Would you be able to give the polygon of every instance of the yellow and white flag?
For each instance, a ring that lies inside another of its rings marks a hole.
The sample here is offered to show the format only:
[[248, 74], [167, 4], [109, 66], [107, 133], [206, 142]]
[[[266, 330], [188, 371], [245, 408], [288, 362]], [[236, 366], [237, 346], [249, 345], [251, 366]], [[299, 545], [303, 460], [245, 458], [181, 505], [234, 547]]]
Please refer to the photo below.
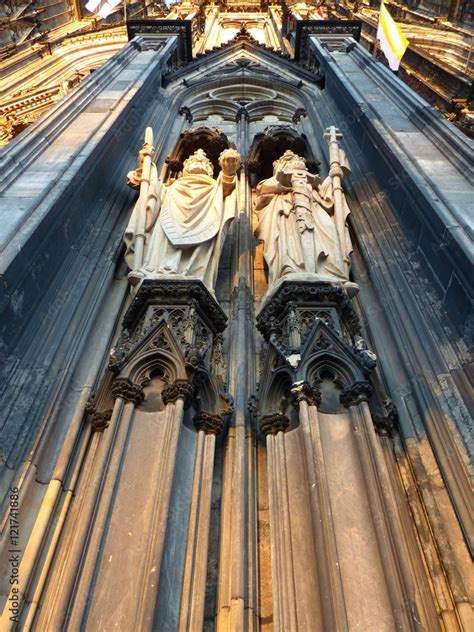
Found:
[[399, 27], [393, 19], [382, 1], [380, 9], [377, 33], [377, 38], [380, 42], [380, 48], [384, 53], [388, 61], [390, 68], [395, 71], [399, 69], [400, 61], [404, 54], [409, 43]]

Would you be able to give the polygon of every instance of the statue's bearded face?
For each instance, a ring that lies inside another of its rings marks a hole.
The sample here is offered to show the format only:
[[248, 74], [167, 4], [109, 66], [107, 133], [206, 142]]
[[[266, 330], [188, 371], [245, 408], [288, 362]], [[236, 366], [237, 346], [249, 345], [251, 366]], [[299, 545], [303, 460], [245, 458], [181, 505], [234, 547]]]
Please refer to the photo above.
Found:
[[213, 169], [212, 165], [202, 150], [198, 150], [192, 155], [184, 161], [183, 175], [196, 174], [203, 174], [211, 176], [213, 175]]

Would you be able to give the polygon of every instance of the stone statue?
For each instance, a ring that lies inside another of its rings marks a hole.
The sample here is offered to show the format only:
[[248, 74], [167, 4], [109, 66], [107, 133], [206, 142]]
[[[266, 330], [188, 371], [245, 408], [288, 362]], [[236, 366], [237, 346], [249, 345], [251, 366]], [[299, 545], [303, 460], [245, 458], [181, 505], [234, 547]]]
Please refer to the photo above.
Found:
[[[203, 149], [199, 149], [185, 161], [181, 177], [166, 185], [159, 180], [156, 167], [152, 162], [146, 165], [147, 147], [146, 141], [139, 157], [139, 168], [128, 175], [129, 183], [133, 188], [145, 182], [146, 188], [144, 197], [140, 194], [124, 236], [127, 248], [125, 258], [131, 270], [129, 278], [132, 285], [139, 283], [144, 278], [153, 278], [177, 276], [199, 279], [213, 293], [217, 275], [218, 264], [228, 225], [236, 213], [236, 171], [240, 163], [240, 154], [234, 149], [223, 150], [218, 161], [222, 170], [217, 179], [212, 178], [213, 168]], [[142, 259], [137, 261], [136, 250], [140, 234], [139, 225], [141, 219], [144, 243]]]
[[[255, 235], [264, 242], [264, 257], [268, 267], [270, 287], [283, 276], [290, 274], [309, 275], [315, 280], [340, 282], [353, 294], [357, 287], [348, 281], [349, 261], [351, 246], [349, 234], [345, 223], [349, 210], [342, 193], [340, 211], [343, 217], [341, 236], [335, 218], [335, 199], [333, 183], [334, 172], [321, 185], [319, 177], [308, 172], [304, 159], [288, 149], [282, 157], [273, 163], [273, 177], [263, 181], [257, 187], [256, 210], [261, 212]], [[342, 169], [337, 175], [343, 173]]]

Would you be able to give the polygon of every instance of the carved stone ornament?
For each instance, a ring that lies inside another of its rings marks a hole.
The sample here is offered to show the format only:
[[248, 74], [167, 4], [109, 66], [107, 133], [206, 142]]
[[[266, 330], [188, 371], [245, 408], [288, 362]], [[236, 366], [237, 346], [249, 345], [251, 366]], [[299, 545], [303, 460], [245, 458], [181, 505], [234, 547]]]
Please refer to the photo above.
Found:
[[167, 305], [174, 304], [190, 304], [194, 298], [199, 307], [199, 311], [205, 318], [215, 333], [221, 332], [226, 328], [227, 318], [225, 314], [201, 281], [188, 280], [170, 281], [145, 279], [141, 285], [132, 303], [124, 316], [123, 327], [129, 331], [133, 330], [148, 304]]
[[210, 413], [205, 411], [200, 411], [193, 417], [193, 422], [195, 426], [198, 431], [203, 431], [207, 434], [212, 434], [216, 435], [220, 433], [223, 429], [224, 421], [222, 415]]
[[301, 107], [297, 108], [292, 118], [292, 122], [297, 125], [300, 121], [302, 117], [303, 118], [307, 117], [307, 113], [305, 109]]
[[386, 399], [384, 402], [385, 415], [373, 415], [373, 421], [376, 433], [382, 436], [393, 437], [398, 420], [398, 412], [395, 405], [391, 399]]
[[179, 114], [185, 117], [186, 121], [190, 123], [194, 122], [193, 121], [193, 117], [190, 108], [186, 106], [182, 106], [179, 110]]
[[256, 415], [257, 415], [258, 411], [258, 407], [257, 400], [256, 396], [252, 394], [252, 395], [249, 396], [247, 405], [247, 409], [251, 414]]
[[174, 382], [163, 389], [161, 395], [163, 401], [165, 405], [169, 403], [175, 403], [180, 398], [182, 399], [187, 406], [193, 394], [194, 388], [190, 381], [179, 379]]
[[288, 417], [280, 413], [271, 414], [262, 416], [261, 415], [259, 423], [261, 431], [266, 435], [270, 434], [276, 434], [281, 431], [281, 432], [285, 432], [290, 425], [290, 421]]
[[303, 381], [294, 383], [291, 389], [291, 403], [294, 408], [298, 409], [301, 401], [306, 401], [309, 406], [318, 406], [321, 402], [321, 393], [307, 382]]
[[96, 394], [97, 393], [93, 392], [86, 403], [85, 408], [85, 413], [91, 415], [96, 412]]
[[374, 390], [370, 383], [366, 381], [358, 381], [351, 386], [342, 390], [340, 394], [340, 401], [346, 408], [357, 405], [364, 401], [368, 401], [373, 394]]
[[354, 339], [353, 351], [357, 357], [360, 365], [366, 375], [370, 374], [374, 369], [377, 363], [377, 358], [375, 353], [368, 349], [367, 345], [364, 339], [360, 336], [355, 336]]
[[267, 342], [275, 328], [275, 323], [280, 321], [289, 302], [293, 301], [300, 306], [313, 305], [327, 305], [336, 307], [340, 314], [344, 323], [354, 336], [360, 332], [360, 325], [358, 317], [347, 294], [341, 286], [322, 282], [315, 283], [310, 281], [284, 281], [257, 316], [257, 327]]
[[233, 398], [231, 394], [227, 392], [222, 392], [219, 394], [220, 406], [220, 415], [224, 417], [232, 415], [235, 411], [234, 402]]
[[99, 412], [95, 412], [91, 415], [90, 422], [92, 432], [103, 432], [109, 425], [110, 420], [112, 415], [112, 409]]
[[121, 398], [128, 402], [132, 402], [138, 404], [142, 402], [144, 398], [144, 392], [142, 387], [138, 384], [133, 383], [129, 378], [122, 378], [118, 377], [113, 383], [111, 389], [115, 398]]
[[394, 432], [394, 428], [392, 423], [388, 417], [379, 415], [374, 415], [373, 418], [374, 427], [376, 432], [379, 436], [393, 437]]

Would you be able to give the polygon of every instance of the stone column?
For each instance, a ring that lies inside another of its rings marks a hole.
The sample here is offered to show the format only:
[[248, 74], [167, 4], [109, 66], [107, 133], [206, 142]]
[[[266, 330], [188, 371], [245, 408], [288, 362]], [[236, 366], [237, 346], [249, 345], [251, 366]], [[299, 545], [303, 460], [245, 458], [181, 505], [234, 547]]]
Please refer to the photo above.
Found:
[[211, 501], [216, 435], [222, 431], [224, 421], [222, 415], [201, 411], [195, 415], [193, 422], [198, 432], [189, 523], [180, 611], [179, 630], [192, 632], [203, 628], [208, 554], [208, 548], [211, 506]]
[[55, 597], [48, 599], [51, 608], [46, 604], [40, 612], [37, 624], [40, 629], [49, 629], [79, 622], [86, 604], [89, 584], [92, 577], [94, 565], [92, 560], [87, 564], [89, 553], [94, 557], [102, 534], [113, 494], [113, 485], [120, 462], [120, 458], [133, 414], [134, 406], [144, 398], [141, 386], [133, 383], [127, 378], [117, 378], [112, 387], [115, 402], [109, 422], [92, 425], [94, 431], [89, 448], [89, 456], [83, 470], [75, 503], [69, 519], [70, 530], [65, 534], [64, 553], [61, 563], [56, 566], [52, 583]]
[[294, 568], [292, 548], [291, 529], [284, 433], [289, 426], [289, 418], [282, 414], [271, 414], [260, 417], [260, 428], [266, 436], [270, 525], [272, 578], [274, 611], [274, 630], [293, 632], [297, 631], [296, 597], [294, 577]]
[[252, 297], [250, 289], [251, 277], [252, 238], [250, 217], [251, 205], [245, 174], [242, 169], [238, 214], [238, 220], [235, 224], [236, 245], [234, 249], [233, 273], [232, 277], [234, 284], [231, 305], [232, 310], [229, 355], [228, 387], [234, 398], [235, 414], [227, 435], [224, 461], [219, 560], [219, 579], [216, 627], [219, 632], [238, 632], [246, 630], [256, 630], [258, 626], [257, 609], [256, 566], [256, 535], [249, 525], [255, 524], [254, 472], [252, 437], [247, 410], [250, 383], [254, 389], [253, 341], [254, 333], [251, 323]]
[[342, 582], [338, 560], [334, 526], [333, 521], [322, 446], [319, 429], [318, 414], [317, 408], [321, 400], [321, 394], [309, 384], [303, 381], [294, 384], [292, 388], [292, 404], [299, 412], [299, 417], [306, 469], [308, 478], [314, 546], [315, 545], [322, 618], [325, 630], [343, 631], [348, 629]]
[[415, 581], [416, 573], [411, 559], [412, 555], [401, 521], [394, 494], [393, 483], [390, 478], [380, 443], [375, 431], [373, 419], [367, 402], [373, 392], [373, 388], [368, 382], [360, 381], [341, 391], [340, 401], [349, 409], [353, 431], [370, 506], [379, 552], [392, 609], [392, 613], [397, 629], [415, 629], [440, 630], [440, 624], [437, 614], [430, 606], [430, 601], [424, 593], [423, 585], [419, 586]]
[[[152, 622], [156, 603], [156, 598], [163, 554], [169, 510], [172, 486], [174, 475], [179, 438], [181, 431], [184, 409], [194, 391], [191, 383], [183, 379], [179, 379], [164, 388], [161, 394], [162, 399], [166, 406], [166, 425], [165, 436], [161, 447], [162, 457], [162, 465], [156, 483], [157, 492], [154, 496], [157, 500], [152, 521], [154, 536], [142, 574], [138, 594], [142, 596], [138, 604], [135, 620], [135, 629], [142, 630], [148, 629]], [[157, 578], [153, 585], [153, 590], [149, 590], [149, 579], [153, 576]]]

